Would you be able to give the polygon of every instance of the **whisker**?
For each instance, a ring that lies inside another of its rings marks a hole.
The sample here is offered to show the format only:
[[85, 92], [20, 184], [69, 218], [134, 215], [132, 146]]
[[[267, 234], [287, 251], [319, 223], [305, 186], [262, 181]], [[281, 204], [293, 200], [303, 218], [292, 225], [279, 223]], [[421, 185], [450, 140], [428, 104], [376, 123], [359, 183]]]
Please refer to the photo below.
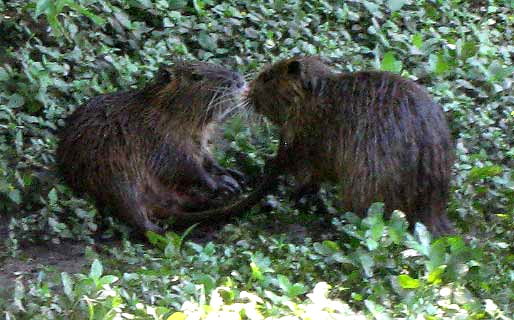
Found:
[[253, 80], [258, 73], [257, 70], [256, 72], [248, 73], [243, 76], [246, 81]]

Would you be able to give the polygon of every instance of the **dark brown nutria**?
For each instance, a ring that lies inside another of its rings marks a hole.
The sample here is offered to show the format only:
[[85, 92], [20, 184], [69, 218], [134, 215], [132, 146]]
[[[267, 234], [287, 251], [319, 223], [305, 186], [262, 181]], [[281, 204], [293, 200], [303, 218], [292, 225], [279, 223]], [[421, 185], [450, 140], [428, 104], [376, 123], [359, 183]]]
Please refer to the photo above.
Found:
[[155, 81], [142, 89], [125, 91], [94, 97], [85, 105], [76, 109], [66, 120], [66, 125], [60, 133], [60, 140], [56, 154], [60, 172], [67, 183], [75, 192], [92, 196], [99, 208], [110, 207], [117, 216], [142, 232], [149, 230], [159, 232], [163, 231], [152, 221], [156, 218], [175, 217], [179, 220], [194, 222], [205, 218], [201, 211], [192, 213], [187, 211], [212, 207], [207, 193], [195, 192], [201, 189], [213, 191], [220, 190], [237, 191], [240, 187], [227, 171], [219, 166], [208, 149], [207, 143], [212, 127], [225, 116], [241, 106], [241, 94], [248, 88], [242, 76], [223, 67], [201, 62], [177, 62], [173, 67], [159, 70]]
[[262, 114], [281, 127], [281, 143], [276, 160], [284, 170], [293, 174], [304, 185], [318, 185], [322, 182], [332, 182], [341, 184], [341, 193], [344, 209], [363, 215], [372, 202], [385, 202], [387, 212], [398, 208], [405, 212], [411, 225], [418, 221], [422, 222], [435, 234], [446, 234], [454, 232], [446, 213], [453, 156], [452, 141], [442, 108], [434, 102], [424, 89], [412, 81], [388, 72], [335, 73], [317, 57], [303, 57], [283, 60], [262, 71], [250, 86], [249, 101], [258, 113]]

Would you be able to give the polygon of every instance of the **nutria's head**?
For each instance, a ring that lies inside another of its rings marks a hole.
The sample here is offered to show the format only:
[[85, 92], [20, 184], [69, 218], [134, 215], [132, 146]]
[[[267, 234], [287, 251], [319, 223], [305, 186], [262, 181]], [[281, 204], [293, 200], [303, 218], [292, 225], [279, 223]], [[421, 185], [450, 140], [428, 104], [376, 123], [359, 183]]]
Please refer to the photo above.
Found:
[[296, 57], [277, 62], [264, 70], [257, 77], [251, 84], [251, 88], [248, 97], [249, 102], [254, 106], [256, 112], [266, 116], [275, 123], [282, 124], [287, 121], [290, 116], [300, 106], [315, 103], [315, 99], [323, 94], [324, 84], [326, 77], [332, 74], [330, 68], [317, 57]]
[[173, 66], [159, 69], [156, 80], [157, 89], [153, 98], [157, 99], [158, 104], [174, 114], [180, 115], [185, 118], [197, 119], [204, 123], [214, 120], [220, 120], [243, 105], [241, 96], [247, 89], [246, 81], [242, 75], [219, 65], [203, 62], [193, 62], [177, 61]]

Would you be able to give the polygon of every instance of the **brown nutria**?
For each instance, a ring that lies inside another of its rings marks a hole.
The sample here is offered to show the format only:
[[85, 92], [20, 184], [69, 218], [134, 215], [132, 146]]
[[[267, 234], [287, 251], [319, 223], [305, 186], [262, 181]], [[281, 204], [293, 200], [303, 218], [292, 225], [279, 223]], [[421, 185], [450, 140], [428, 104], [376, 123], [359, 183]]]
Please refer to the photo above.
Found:
[[453, 156], [452, 142], [446, 120], [441, 106], [434, 102], [424, 89], [412, 81], [388, 72], [377, 72], [335, 73], [317, 57], [300, 57], [281, 61], [262, 71], [250, 86], [248, 97], [256, 112], [265, 116], [281, 128], [281, 141], [276, 161], [286, 171], [295, 175], [304, 186], [318, 186], [322, 182], [340, 183], [344, 209], [363, 215], [372, 202], [384, 202], [388, 211], [399, 209], [405, 212], [411, 225], [418, 221], [422, 222], [435, 234], [446, 234], [454, 232], [446, 213]]
[[158, 232], [162, 231], [152, 220], [156, 218], [175, 217], [179, 220], [189, 220], [193, 222], [205, 218], [201, 211], [189, 214], [188, 210], [212, 207], [208, 194], [194, 191], [201, 188], [212, 191], [225, 190], [231, 192], [239, 190], [239, 186], [226, 169], [219, 166], [208, 149], [207, 143], [212, 127], [225, 116], [241, 106], [241, 94], [248, 88], [244, 79], [240, 74], [217, 65], [200, 62], [189, 63], [178, 62], [172, 67], [159, 70], [155, 81], [142, 89], [125, 91], [94, 97], [85, 105], [76, 109], [66, 120], [66, 125], [60, 133], [60, 140], [56, 153], [59, 169], [66, 182], [75, 192], [92, 196], [99, 208], [110, 207], [117, 216], [143, 232], [150, 230]]

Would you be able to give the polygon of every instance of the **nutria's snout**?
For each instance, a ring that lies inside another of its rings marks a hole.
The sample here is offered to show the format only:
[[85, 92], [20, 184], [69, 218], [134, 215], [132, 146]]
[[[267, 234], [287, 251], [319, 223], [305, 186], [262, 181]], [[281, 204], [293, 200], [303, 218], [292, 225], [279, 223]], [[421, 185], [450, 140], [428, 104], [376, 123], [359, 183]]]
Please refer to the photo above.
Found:
[[235, 94], [239, 96], [239, 98], [244, 100], [247, 99], [247, 95], [249, 90], [249, 86], [244, 77], [244, 76], [236, 72], [234, 72], [229, 76], [229, 80], [226, 81], [230, 82], [228, 86], [234, 93]]
[[237, 72], [229, 71], [231, 72], [226, 72], [220, 73], [214, 77], [218, 81], [220, 81], [221, 86], [226, 88], [230, 90], [242, 90], [247, 84], [245, 79], [242, 75]]
[[246, 99], [249, 99], [249, 95], [251, 90], [251, 88], [249, 84], [245, 82], [241, 87], [239, 87], [241, 90], [241, 96]]
[[262, 95], [262, 91], [260, 87], [260, 83], [261, 84], [258, 77], [250, 81], [247, 86], [248, 87], [244, 93], [244, 95], [247, 101], [255, 108], [257, 108], [257, 105], [260, 101], [260, 97], [258, 96]]
[[247, 83], [245, 79], [242, 75], [238, 73], [234, 73], [234, 78], [235, 86], [243, 91], [245, 90], [245, 87], [248, 87]]

